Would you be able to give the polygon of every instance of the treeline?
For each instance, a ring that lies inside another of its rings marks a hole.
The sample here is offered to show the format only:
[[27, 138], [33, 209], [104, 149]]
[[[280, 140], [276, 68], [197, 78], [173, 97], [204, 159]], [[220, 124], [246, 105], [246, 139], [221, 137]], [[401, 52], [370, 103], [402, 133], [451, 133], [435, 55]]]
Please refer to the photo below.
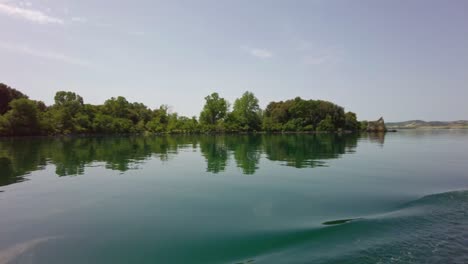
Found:
[[239, 98], [235, 100], [231, 112], [229, 102], [215, 93], [205, 97], [205, 104], [199, 116], [186, 117], [170, 111], [167, 106], [163, 105], [157, 109], [151, 109], [141, 103], [131, 103], [121, 96], [107, 100], [101, 105], [85, 104], [82, 97], [72, 92], [58, 91], [55, 96], [53, 105], [47, 106], [42, 102], [29, 99], [28, 96], [15, 89], [0, 83], [0, 136], [56, 135], [81, 134], [117, 134], [140, 133], [207, 133], [214, 132], [218, 133], [263, 131], [271, 132], [316, 131], [356, 131], [361, 129], [361, 124], [357, 121], [356, 114], [344, 111], [344, 108], [330, 102], [318, 100], [304, 100], [298, 97], [292, 100], [272, 102], [263, 111], [259, 106], [258, 99], [250, 92], [246, 92]]

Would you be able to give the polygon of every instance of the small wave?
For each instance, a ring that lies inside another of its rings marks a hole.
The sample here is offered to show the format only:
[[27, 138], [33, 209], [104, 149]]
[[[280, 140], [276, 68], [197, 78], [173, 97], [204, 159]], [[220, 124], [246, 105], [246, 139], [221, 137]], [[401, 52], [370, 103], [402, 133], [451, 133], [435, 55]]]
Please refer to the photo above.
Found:
[[338, 225], [348, 223], [352, 221], [354, 221], [358, 219], [361, 219], [359, 218], [352, 218], [348, 219], [343, 219], [328, 221], [322, 223], [322, 225]]

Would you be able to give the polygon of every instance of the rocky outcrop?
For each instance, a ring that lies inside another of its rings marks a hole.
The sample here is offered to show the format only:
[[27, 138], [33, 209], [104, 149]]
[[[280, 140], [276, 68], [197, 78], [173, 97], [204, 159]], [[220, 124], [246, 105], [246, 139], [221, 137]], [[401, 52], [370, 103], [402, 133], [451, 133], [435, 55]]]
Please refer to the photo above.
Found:
[[368, 124], [367, 128], [367, 132], [385, 132], [387, 131], [384, 120], [382, 117], [376, 121], [369, 121]]

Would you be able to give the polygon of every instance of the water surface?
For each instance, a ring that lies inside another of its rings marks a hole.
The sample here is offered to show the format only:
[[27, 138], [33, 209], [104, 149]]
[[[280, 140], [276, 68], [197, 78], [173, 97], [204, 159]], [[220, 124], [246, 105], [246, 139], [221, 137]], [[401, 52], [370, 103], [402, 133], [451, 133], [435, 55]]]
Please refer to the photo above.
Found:
[[1, 139], [0, 144], [0, 264], [5, 263], [468, 263], [468, 132], [461, 130], [407, 131], [382, 135], [279, 135], [191, 136]]

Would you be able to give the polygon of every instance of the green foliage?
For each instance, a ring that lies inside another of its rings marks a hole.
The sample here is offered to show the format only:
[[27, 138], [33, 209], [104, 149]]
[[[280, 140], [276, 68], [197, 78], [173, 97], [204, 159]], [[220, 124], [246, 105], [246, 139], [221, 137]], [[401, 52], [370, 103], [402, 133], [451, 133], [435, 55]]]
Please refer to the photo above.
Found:
[[27, 96], [17, 90], [10, 87], [2, 83], [0, 83], [0, 115], [2, 115], [12, 108], [9, 106], [10, 102], [16, 99], [24, 98], [28, 98]]
[[62, 106], [60, 107], [74, 105], [77, 107], [81, 105], [83, 105], [83, 98], [80, 96], [72, 92], [60, 91], [58, 92], [57, 92], [54, 98], [55, 104], [57, 106]]
[[360, 126], [360, 130], [363, 131], [367, 130], [368, 125], [368, 121], [364, 121], [366, 120], [359, 122]]
[[258, 100], [253, 93], [249, 92], [245, 92], [240, 99], [236, 99], [234, 105], [232, 115], [232, 122], [235, 122], [238, 129], [244, 131], [260, 130], [261, 126], [261, 111]]
[[164, 105], [159, 108], [159, 109], [155, 110], [151, 113], [151, 117], [150, 121], [147, 122], [145, 128], [149, 131], [155, 133], [162, 133], [166, 132], [166, 130], [167, 124], [169, 120], [168, 111], [168, 107]]
[[166, 129], [164, 124], [160, 122], [160, 120], [156, 119], [156, 118], [151, 120], [146, 124], [145, 128], [149, 131], [155, 133], [161, 133], [165, 132]]
[[291, 119], [283, 125], [282, 130], [283, 131], [301, 131], [302, 125], [302, 124], [301, 120], [295, 119]]
[[[304, 100], [297, 96], [295, 99], [291, 100], [276, 102], [271, 102], [267, 107], [264, 113], [262, 128], [266, 131], [312, 131], [316, 128], [321, 131], [325, 129], [327, 131], [334, 131], [343, 129], [346, 125], [346, 117], [343, 108], [330, 102], [318, 100]], [[328, 117], [327, 121], [322, 123], [322, 126], [319, 126], [322, 121]]]
[[101, 105], [84, 104], [83, 97], [73, 92], [61, 91], [57, 92], [54, 98], [55, 103], [49, 107], [42, 102], [29, 100], [24, 94], [3, 84], [0, 84], [0, 111], [5, 111], [4, 115], [0, 115], [0, 135], [55, 135], [78, 134], [100, 134], [159, 133], [219, 133], [263, 131], [269, 132], [338, 131], [355, 131], [367, 128], [367, 123], [358, 123], [355, 113], [349, 112], [345, 113], [343, 108], [330, 102], [318, 100], [304, 100], [299, 97], [289, 100], [269, 103], [264, 112], [260, 109], [258, 100], [253, 93], [247, 91], [233, 103], [233, 111], [229, 113], [229, 103], [217, 93], [213, 93], [205, 98], [205, 104], [199, 117], [185, 117], [170, 111], [169, 107], [165, 105], [153, 110], [143, 104], [129, 101], [122, 96], [110, 98]]
[[105, 101], [103, 108], [103, 113], [117, 118], [128, 118], [130, 115], [129, 109], [130, 111], [129, 103], [124, 97], [120, 96], [116, 98], [112, 97], [111, 99]]
[[262, 128], [264, 131], [271, 132], [277, 132], [282, 131], [282, 130], [283, 127], [281, 123], [277, 122], [274, 121], [273, 117], [269, 116], [264, 116], [263, 119], [262, 124]]
[[10, 102], [11, 110], [6, 113], [3, 117], [0, 126], [1, 124], [2, 129], [6, 135], [20, 135], [18, 136], [35, 135], [40, 133], [39, 111], [36, 102], [25, 98], [19, 98], [21, 99], [16, 99]]
[[360, 130], [360, 124], [357, 120], [356, 114], [352, 112], [347, 112], [345, 115], [345, 129], [351, 131], [356, 131]]
[[111, 116], [100, 113], [98, 113], [95, 117], [92, 124], [93, 131], [97, 132], [98, 133], [104, 133], [104, 134], [113, 132], [113, 119]]
[[306, 125], [303, 129], [303, 131], [310, 131], [308, 132], [313, 131], [314, 131], [314, 129], [313, 125]]
[[316, 129], [318, 131], [324, 131], [328, 132], [335, 131], [336, 128], [335, 128], [332, 117], [329, 115], [327, 115], [327, 117], [319, 122], [319, 123]]
[[0, 135], [8, 135], [9, 129], [9, 124], [7, 120], [4, 116], [0, 115]]
[[[54, 99], [55, 103], [51, 109], [51, 119], [53, 126], [53, 130], [57, 133], [61, 134], [80, 133], [86, 131], [87, 127], [83, 127], [80, 125], [84, 125], [86, 121], [81, 112], [83, 109], [83, 98], [72, 92], [60, 91], [56, 93]], [[89, 125], [89, 121], [85, 124]]]
[[223, 98], [219, 97], [218, 93], [213, 93], [205, 98], [205, 104], [201, 113], [200, 114], [200, 123], [205, 125], [214, 126], [224, 119], [228, 112], [229, 103]]

